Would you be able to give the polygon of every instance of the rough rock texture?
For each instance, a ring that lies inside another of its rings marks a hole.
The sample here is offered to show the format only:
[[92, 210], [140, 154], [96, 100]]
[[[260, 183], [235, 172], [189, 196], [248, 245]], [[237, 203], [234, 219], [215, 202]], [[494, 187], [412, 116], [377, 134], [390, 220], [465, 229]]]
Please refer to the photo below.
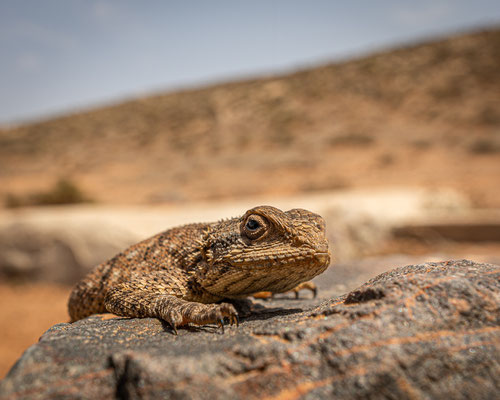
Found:
[[[217, 334], [215, 327], [182, 329], [175, 337], [167, 325], [156, 319], [102, 319], [99, 315], [71, 324], [58, 324], [43, 335], [39, 343], [29, 348], [0, 384], [0, 399], [32, 398], [273, 398], [280, 399], [309, 398], [409, 398], [459, 398], [490, 399], [498, 395], [500, 386], [500, 266], [462, 260], [406, 266], [379, 275], [346, 295], [325, 301], [317, 307], [304, 311], [299, 306], [304, 303], [283, 299], [267, 303], [267, 307], [258, 306], [252, 316], [243, 320], [239, 328], [227, 329], [224, 335]], [[286, 309], [269, 307], [285, 305]]]

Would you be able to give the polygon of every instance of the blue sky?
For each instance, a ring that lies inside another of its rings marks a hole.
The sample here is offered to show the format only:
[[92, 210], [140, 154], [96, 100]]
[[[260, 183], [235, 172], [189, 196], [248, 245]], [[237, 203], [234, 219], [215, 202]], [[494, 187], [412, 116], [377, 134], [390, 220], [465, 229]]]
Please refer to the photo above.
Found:
[[161, 91], [272, 73], [286, 72], [299, 68], [371, 52], [398, 44], [500, 23], [500, 2], [496, 0], [432, 0], [410, 1], [402, 0], [356, 1], [232, 0], [210, 1], [58, 0], [0, 0], [0, 125], [38, 119]]

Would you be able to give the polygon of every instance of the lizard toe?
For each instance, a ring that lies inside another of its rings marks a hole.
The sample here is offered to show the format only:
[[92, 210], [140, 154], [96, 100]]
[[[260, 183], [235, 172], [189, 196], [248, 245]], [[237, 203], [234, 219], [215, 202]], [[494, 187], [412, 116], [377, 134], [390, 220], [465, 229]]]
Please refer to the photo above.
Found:
[[224, 334], [225, 333], [224, 326], [224, 322], [223, 318], [222, 318], [217, 321], [217, 325], [219, 326], [221, 330], [221, 334]]
[[182, 315], [177, 311], [175, 310], [170, 310], [164, 317], [163, 319], [170, 324], [175, 334], [177, 335], [177, 327], [181, 325], [184, 323]]
[[232, 304], [226, 303], [221, 303], [219, 306], [219, 311], [221, 312], [222, 316], [227, 317], [229, 320], [230, 325], [236, 324], [234, 325], [239, 326], [238, 314], [236, 310]]

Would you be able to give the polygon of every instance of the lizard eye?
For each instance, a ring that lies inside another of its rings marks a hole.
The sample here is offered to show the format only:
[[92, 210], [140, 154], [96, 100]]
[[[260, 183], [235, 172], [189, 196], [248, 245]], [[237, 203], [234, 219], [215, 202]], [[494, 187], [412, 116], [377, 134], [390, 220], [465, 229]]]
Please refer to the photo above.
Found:
[[249, 218], [245, 226], [248, 231], [253, 231], [257, 230], [260, 226], [259, 222], [252, 218]]
[[267, 231], [268, 223], [264, 218], [259, 215], [251, 215], [245, 221], [242, 229], [244, 234], [251, 240], [257, 239], [263, 235]]

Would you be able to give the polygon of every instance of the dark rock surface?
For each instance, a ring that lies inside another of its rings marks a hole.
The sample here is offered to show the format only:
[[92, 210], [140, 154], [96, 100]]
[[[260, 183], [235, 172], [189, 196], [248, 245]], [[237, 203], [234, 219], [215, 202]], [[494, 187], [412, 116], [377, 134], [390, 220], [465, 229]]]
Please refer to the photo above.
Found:
[[[35, 398], [125, 398], [267, 398], [271, 399], [320, 398], [392, 398], [396, 399], [433, 398], [493, 399], [500, 391], [500, 267], [463, 260], [407, 266], [384, 273], [345, 295], [324, 301], [318, 306], [303, 310], [314, 303], [283, 299], [257, 304], [255, 313], [243, 320], [239, 328], [227, 327], [225, 335], [219, 334], [214, 326], [181, 329], [175, 337], [167, 325], [156, 319], [106, 319], [96, 316], [71, 324], [58, 324], [45, 333], [37, 344], [29, 348], [0, 384], [0, 399]], [[334, 266], [328, 272], [327, 277], [335, 272]]]

